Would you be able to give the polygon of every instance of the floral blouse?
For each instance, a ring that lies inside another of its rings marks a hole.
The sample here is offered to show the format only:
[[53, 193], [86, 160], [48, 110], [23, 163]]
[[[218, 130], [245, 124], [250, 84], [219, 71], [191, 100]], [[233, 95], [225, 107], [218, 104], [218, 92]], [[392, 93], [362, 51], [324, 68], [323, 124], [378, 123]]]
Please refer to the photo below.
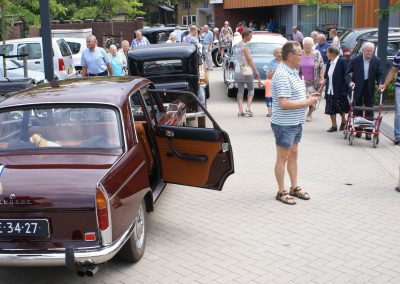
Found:
[[[323, 74], [324, 64], [323, 58], [321, 54], [318, 50], [312, 50], [312, 55], [314, 59], [314, 80], [312, 81], [306, 81], [306, 86], [310, 86], [312, 85], [317, 90], [320, 86], [319, 87], [319, 82], [321, 74]], [[301, 55], [304, 56], [304, 51], [302, 51]], [[301, 68], [300, 71], [300, 77], [302, 76], [301, 72]]]

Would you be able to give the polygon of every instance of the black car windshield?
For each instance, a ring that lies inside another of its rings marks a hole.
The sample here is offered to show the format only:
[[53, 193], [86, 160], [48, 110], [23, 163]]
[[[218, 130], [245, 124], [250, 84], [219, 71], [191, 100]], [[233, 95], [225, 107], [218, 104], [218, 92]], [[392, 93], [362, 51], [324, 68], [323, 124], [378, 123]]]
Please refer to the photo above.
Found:
[[69, 107], [55, 105], [50, 107], [23, 107], [4, 110], [0, 112], [0, 150], [14, 150], [48, 148], [68, 149], [90, 148], [101, 149], [121, 149], [122, 145], [121, 132], [118, 111], [107, 107]]

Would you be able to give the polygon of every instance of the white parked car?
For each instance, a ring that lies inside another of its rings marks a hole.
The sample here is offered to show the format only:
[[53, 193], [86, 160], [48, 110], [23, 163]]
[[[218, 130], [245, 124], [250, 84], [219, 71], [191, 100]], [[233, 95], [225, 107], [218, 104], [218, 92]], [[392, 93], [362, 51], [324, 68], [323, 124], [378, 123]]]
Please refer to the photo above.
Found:
[[[9, 58], [6, 62], [6, 67], [7, 71], [6, 78], [13, 79], [19, 79], [24, 78], [24, 69], [22, 63], [21, 65], [18, 61], [11, 59], [10, 61]], [[31, 82], [36, 85], [36, 84], [40, 84], [45, 82], [45, 76], [44, 72], [33, 70], [28, 69], [27, 77], [32, 79]], [[4, 75], [3, 62], [1, 56], [0, 58], [0, 79], [5, 79]]]
[[81, 59], [83, 50], [87, 48], [86, 42], [86, 38], [64, 38], [64, 39], [68, 44], [70, 48], [72, 53], [73, 63], [74, 66], [77, 71], [80, 72], [82, 68], [81, 63]]
[[[42, 37], [37, 37], [33, 38], [26, 38], [6, 41], [6, 55], [17, 55], [22, 54], [25, 46], [29, 55], [27, 59], [28, 69], [44, 72], [44, 65], [42, 41]], [[61, 38], [52, 38], [54, 73], [56, 78], [61, 79], [76, 78], [76, 71], [73, 64], [72, 53], [66, 41]], [[20, 64], [23, 64], [23, 57], [18, 57], [14, 59]], [[0, 44], [0, 50], [2, 50], [2, 44]]]

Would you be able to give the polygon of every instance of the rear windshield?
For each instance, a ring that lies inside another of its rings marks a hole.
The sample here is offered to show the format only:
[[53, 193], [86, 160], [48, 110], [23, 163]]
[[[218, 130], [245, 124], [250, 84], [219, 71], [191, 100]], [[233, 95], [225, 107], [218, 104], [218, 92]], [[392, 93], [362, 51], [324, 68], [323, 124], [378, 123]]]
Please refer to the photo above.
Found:
[[72, 55], [71, 54], [71, 52], [68, 45], [65, 40], [61, 39], [60, 39], [56, 41], [58, 42], [57, 43], [60, 49], [61, 53], [63, 57], [68, 56]]
[[79, 53], [81, 46], [81, 44], [76, 42], [67, 42], [69, 46], [72, 53], [72, 54], [76, 54]]
[[118, 112], [114, 109], [103, 107], [75, 107], [53, 106], [51, 108], [35, 107], [14, 108], [10, 110], [0, 112], [0, 150], [7, 150], [36, 149], [42, 148], [55, 149], [55, 148], [63, 150], [85, 148], [108, 149], [122, 149], [122, 144], [120, 124]]
[[143, 63], [143, 76], [150, 75], [154, 75], [173, 74], [179, 74], [183, 73], [183, 67], [182, 60], [178, 59], [169, 59], [171, 60], [166, 60], [148, 61]]

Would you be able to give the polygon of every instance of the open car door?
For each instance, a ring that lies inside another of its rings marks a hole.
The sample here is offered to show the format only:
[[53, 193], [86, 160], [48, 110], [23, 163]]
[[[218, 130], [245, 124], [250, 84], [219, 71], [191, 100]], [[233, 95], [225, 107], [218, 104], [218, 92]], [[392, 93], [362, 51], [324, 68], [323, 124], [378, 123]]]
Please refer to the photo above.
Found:
[[[165, 182], [171, 183], [205, 188], [217, 190], [222, 190], [223, 185], [229, 175], [234, 174], [234, 165], [232, 149], [228, 134], [220, 128], [220, 127], [193, 93], [182, 91], [177, 91], [157, 90], [147, 89], [147, 94], [142, 94], [142, 103], [147, 111], [147, 119], [151, 121], [152, 129], [155, 144], [157, 149], [162, 176]], [[164, 114], [152, 107], [160, 102], [164, 105], [178, 100], [184, 103], [195, 100], [207, 119], [209, 128], [202, 128], [186, 124], [182, 125], [170, 125], [160, 124], [160, 116]]]

